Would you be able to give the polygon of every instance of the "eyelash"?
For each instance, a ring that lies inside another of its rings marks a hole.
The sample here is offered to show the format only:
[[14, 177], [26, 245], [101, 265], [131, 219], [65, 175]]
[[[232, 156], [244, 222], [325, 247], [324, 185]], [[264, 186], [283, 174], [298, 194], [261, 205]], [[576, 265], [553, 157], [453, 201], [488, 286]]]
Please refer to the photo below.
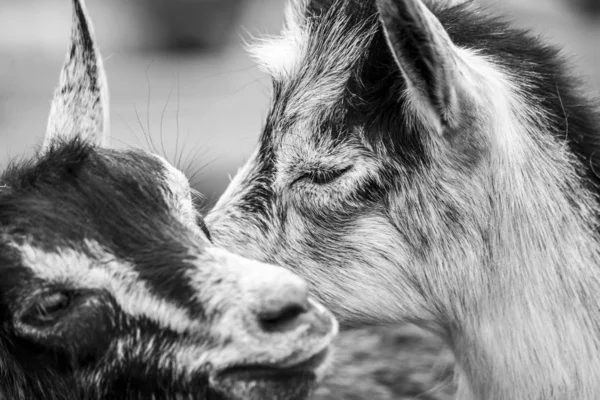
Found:
[[212, 239], [211, 234], [207, 226], [202, 217], [198, 216], [196, 220], [198, 225], [203, 232], [206, 236], [211, 243], [212, 241]]
[[53, 323], [58, 320], [64, 315], [73, 307], [76, 294], [69, 292], [63, 291], [54, 293], [47, 294], [38, 299], [37, 303], [28, 310], [25, 313], [22, 318], [25, 323], [36, 326]]
[[349, 166], [344, 168], [336, 170], [330, 169], [319, 169], [306, 172], [297, 179], [294, 183], [298, 182], [302, 180], [307, 179], [313, 183], [319, 185], [324, 185], [329, 184], [333, 182], [342, 176], [353, 167]]

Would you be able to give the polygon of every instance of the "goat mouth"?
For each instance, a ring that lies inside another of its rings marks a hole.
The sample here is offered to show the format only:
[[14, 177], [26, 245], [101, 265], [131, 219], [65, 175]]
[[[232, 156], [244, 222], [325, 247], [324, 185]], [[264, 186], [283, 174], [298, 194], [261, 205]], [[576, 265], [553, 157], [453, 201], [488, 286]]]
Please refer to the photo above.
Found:
[[270, 365], [252, 364], [235, 366], [224, 369], [218, 374], [219, 378], [223, 378], [247, 380], [283, 379], [300, 375], [312, 376], [312, 379], [316, 379], [316, 371], [326, 360], [330, 351], [326, 349], [309, 358], [292, 365], [281, 366], [276, 364]]
[[324, 364], [328, 356], [328, 350], [326, 349], [317, 354], [292, 365], [262, 364], [255, 364], [239, 365], [226, 368], [214, 376], [214, 382], [220, 391], [224, 392], [226, 399], [261, 400], [295, 400], [306, 399], [315, 387], [318, 380], [317, 370]]

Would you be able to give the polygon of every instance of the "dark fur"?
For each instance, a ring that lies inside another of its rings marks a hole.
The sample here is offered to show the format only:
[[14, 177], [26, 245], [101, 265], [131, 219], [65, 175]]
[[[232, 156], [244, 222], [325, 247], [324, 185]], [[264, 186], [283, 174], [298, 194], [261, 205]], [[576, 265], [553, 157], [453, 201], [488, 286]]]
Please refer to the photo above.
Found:
[[156, 159], [134, 152], [121, 154], [113, 151], [97, 149], [76, 139], [68, 143], [56, 145], [40, 159], [14, 165], [8, 168], [2, 179], [12, 190], [2, 196], [0, 223], [12, 237], [27, 235], [34, 239], [35, 244], [50, 250], [63, 246], [71, 247], [83, 238], [94, 240], [112, 251], [117, 258], [130, 260], [154, 293], [163, 298], [168, 298], [189, 309], [190, 315], [202, 316], [202, 306], [190, 302], [195, 293], [182, 278], [190, 266], [184, 261], [190, 244], [184, 234], [185, 230], [174, 222], [160, 189], [169, 190], [165, 186], [163, 168]]
[[[306, 398], [323, 372], [327, 358], [327, 348], [337, 332], [337, 324], [327, 310], [309, 299], [305, 282], [284, 269], [241, 258], [211, 245], [210, 234], [193, 202], [193, 192], [186, 177], [160, 157], [138, 150], [108, 150], [109, 126], [108, 90], [100, 54], [94, 42], [93, 28], [82, 0], [72, 0], [74, 8], [71, 44], [52, 103], [44, 144], [35, 158], [11, 164], [0, 176], [0, 378], [0, 399], [20, 400], [39, 399], [131, 400], [152, 398], [181, 400], [244, 399], [298, 400]], [[257, 366], [267, 368], [265, 373], [251, 374]]]
[[[57, 143], [38, 158], [11, 164], [0, 178], [0, 184], [8, 186], [0, 195], [0, 400], [143, 400], [221, 400], [237, 398], [227, 387], [214, 388], [209, 382], [209, 366], [190, 377], [179, 374], [175, 365], [169, 365], [170, 346], [191, 345], [209, 349], [216, 345], [210, 335], [199, 332], [177, 333], [143, 317], [134, 317], [122, 310], [109, 292], [78, 288], [43, 281], [21, 264], [19, 253], [7, 243], [26, 241], [49, 252], [69, 248], [93, 257], [83, 240], [92, 240], [100, 244], [116, 258], [130, 262], [151, 292], [162, 300], [185, 309], [191, 318], [204, 323], [208, 332], [212, 320], [205, 313], [185, 272], [199, 267], [188, 260], [190, 248], [201, 249], [203, 243], [192, 241], [187, 229], [174, 219], [159, 188], [166, 190], [164, 168], [155, 158], [141, 152], [120, 152], [99, 148], [78, 139]], [[15, 322], [31, 302], [29, 296], [41, 290], [71, 291], [72, 311], [54, 328], [47, 327], [43, 335], [27, 334], [16, 327]], [[286, 386], [284, 377], [279, 384], [254, 382], [255, 397], [274, 399], [303, 399], [311, 389], [313, 377], [305, 376]], [[130, 344], [118, 350], [118, 339], [128, 339]], [[237, 380], [226, 383], [235, 393]], [[82, 304], [92, 298], [95, 306]]]
[[[76, 296], [81, 300], [92, 297], [98, 300], [98, 307], [80, 309], [68, 329], [42, 339], [24, 337], [12, 328], [13, 313], [20, 308], [14, 305], [26, 296], [23, 291], [36, 291], [46, 286], [21, 266], [18, 255], [3, 242], [7, 237], [18, 242], [26, 239], [48, 251], [65, 247], [87, 252], [83, 239], [95, 240], [115, 255], [132, 263], [140, 276], [155, 295], [185, 308], [193, 318], [203, 319], [203, 307], [193, 300], [195, 294], [183, 276], [187, 269], [194, 267], [186, 261], [188, 239], [170, 214], [159, 188], [165, 183], [161, 178], [163, 167], [153, 158], [137, 152], [120, 153], [100, 149], [76, 139], [65, 143], [57, 143], [40, 158], [12, 164], [2, 175], [0, 183], [9, 187], [0, 194], [0, 232], [4, 238], [0, 248], [0, 374], [3, 378], [0, 387], [0, 397], [7, 399], [78, 399], [146, 398], [149, 394], [171, 398], [173, 392], [190, 390], [198, 398], [211, 398], [206, 378], [200, 377], [192, 384], [182, 379], [179, 388], [175, 379], [150, 361], [159, 359], [163, 348], [183, 340], [180, 336], [149, 321], [132, 317], [123, 312], [107, 293], [78, 290]], [[142, 333], [138, 342], [141, 348], [148, 347], [144, 356], [132, 353], [120, 362], [116, 362], [114, 338], [125, 338], [138, 331]]]

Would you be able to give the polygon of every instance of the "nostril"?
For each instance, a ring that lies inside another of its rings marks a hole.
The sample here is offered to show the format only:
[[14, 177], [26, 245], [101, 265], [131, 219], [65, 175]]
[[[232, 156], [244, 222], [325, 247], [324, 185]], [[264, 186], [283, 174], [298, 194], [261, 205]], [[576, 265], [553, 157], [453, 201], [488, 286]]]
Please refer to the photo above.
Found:
[[278, 267], [271, 267], [274, 272], [260, 280], [251, 281], [252, 289], [248, 294], [254, 298], [250, 304], [256, 321], [263, 332], [272, 333], [284, 333], [292, 331], [301, 326], [308, 323], [304, 317], [311, 308], [309, 301], [308, 287], [305, 281], [288, 271]]
[[297, 303], [293, 304], [290, 304], [277, 310], [263, 311], [258, 316], [260, 325], [264, 331], [270, 333], [291, 331], [303, 323], [300, 316], [308, 311], [308, 304], [302, 304]]

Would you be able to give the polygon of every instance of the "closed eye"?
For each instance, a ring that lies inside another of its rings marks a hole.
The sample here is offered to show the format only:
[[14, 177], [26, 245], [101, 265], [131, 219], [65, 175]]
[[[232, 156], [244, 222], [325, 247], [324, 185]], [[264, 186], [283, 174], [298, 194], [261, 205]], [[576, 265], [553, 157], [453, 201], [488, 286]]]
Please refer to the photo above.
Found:
[[73, 305], [73, 294], [65, 291], [46, 294], [37, 299], [36, 303], [25, 312], [22, 317], [23, 322], [29, 325], [33, 325], [37, 326], [51, 323], [56, 321], [66, 314]]
[[352, 166], [348, 166], [340, 169], [316, 169], [308, 171], [303, 174], [294, 181], [292, 185], [300, 181], [304, 180], [308, 180], [313, 183], [319, 185], [325, 185], [329, 184], [333, 182], [339, 178], [352, 169]]
[[203, 232], [209, 241], [210, 242], [212, 243], [212, 239], [211, 234], [202, 216], [197, 216], [196, 221], [197, 224]]

